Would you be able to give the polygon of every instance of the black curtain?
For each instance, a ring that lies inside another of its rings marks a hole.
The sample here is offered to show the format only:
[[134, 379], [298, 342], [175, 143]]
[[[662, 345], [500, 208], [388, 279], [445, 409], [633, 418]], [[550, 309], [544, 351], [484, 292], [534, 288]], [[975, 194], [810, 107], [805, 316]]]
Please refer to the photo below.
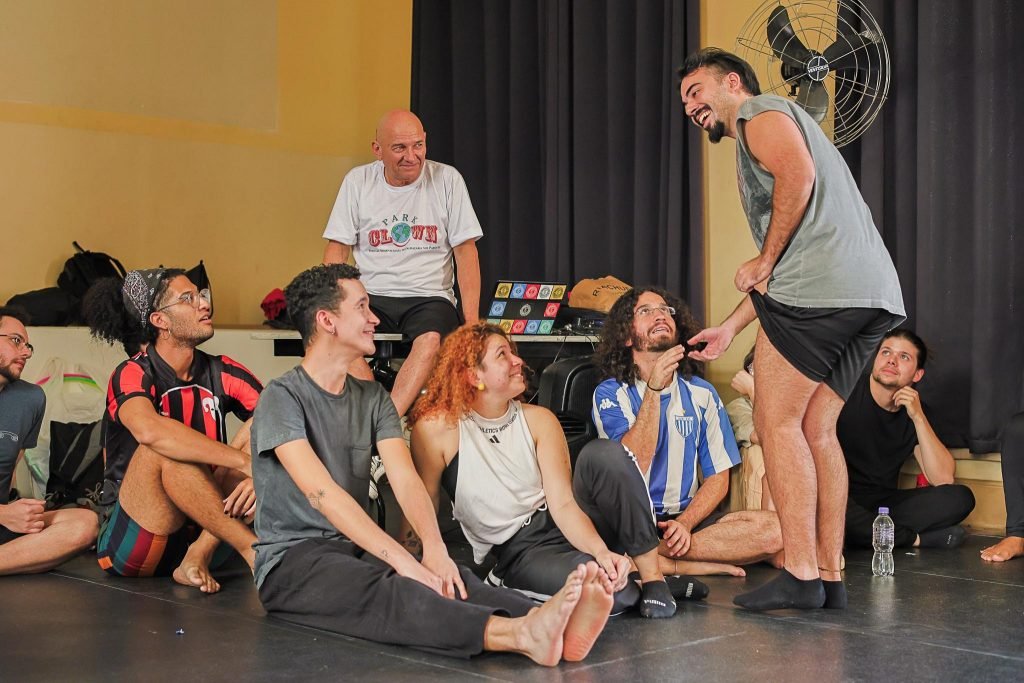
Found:
[[631, 284], [660, 284], [683, 295], [700, 319], [704, 313], [703, 230], [699, 131], [684, 122], [675, 70], [698, 40], [697, 0], [589, 0], [418, 0], [414, 3], [412, 109], [421, 117], [428, 134], [428, 158], [454, 165], [463, 174], [485, 234], [479, 246], [483, 281], [482, 306], [490, 302], [491, 286], [498, 278], [557, 280], [573, 283], [582, 278], [612, 274]]
[[909, 316], [907, 324], [915, 328], [934, 351], [919, 389], [930, 408], [929, 419], [944, 442], [980, 453], [999, 449], [1000, 430], [1010, 415], [1024, 408], [1024, 152], [1024, 3], [1013, 0], [866, 0], [865, 4], [879, 22], [888, 43], [892, 65], [890, 97], [880, 115], [860, 140], [843, 149], [897, 265]]

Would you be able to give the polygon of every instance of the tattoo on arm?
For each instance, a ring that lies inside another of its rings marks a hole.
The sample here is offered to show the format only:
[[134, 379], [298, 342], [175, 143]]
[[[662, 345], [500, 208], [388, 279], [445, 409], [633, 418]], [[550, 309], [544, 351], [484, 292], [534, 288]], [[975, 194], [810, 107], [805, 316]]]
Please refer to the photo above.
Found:
[[325, 495], [325, 490], [321, 489], [317, 491], [307, 494], [307, 498], [311, 506], [315, 509], [319, 511], [321, 508], [322, 502]]
[[402, 541], [403, 546], [412, 554], [415, 555], [422, 552], [422, 543], [415, 531], [410, 529], [406, 533]]

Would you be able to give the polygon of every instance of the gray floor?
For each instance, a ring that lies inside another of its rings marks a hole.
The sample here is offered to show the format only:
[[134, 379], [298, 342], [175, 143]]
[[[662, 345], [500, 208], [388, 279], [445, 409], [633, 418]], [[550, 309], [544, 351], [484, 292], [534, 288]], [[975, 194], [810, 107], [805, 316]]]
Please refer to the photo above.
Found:
[[984, 564], [977, 553], [993, 539], [971, 535], [963, 547], [953, 551], [896, 552], [896, 577], [884, 579], [870, 576], [870, 552], [848, 552], [846, 577], [851, 607], [844, 611], [788, 611], [754, 614], [733, 607], [731, 597], [772, 577], [774, 569], [752, 567], [746, 579], [707, 577], [712, 593], [706, 601], [688, 604], [671, 620], [649, 621], [630, 615], [612, 619], [586, 662], [544, 669], [513, 655], [484, 655], [465, 662], [305, 629], [265, 617], [248, 574], [236, 568], [222, 577], [223, 592], [209, 597], [165, 579], [118, 580], [103, 575], [90, 557], [81, 557], [58, 570], [41, 576], [0, 578], [0, 681], [185, 680], [261, 681], [275, 679], [368, 681], [406, 679], [541, 681], [551, 680], [720, 681], [951, 680], [1021, 680], [1024, 661], [1024, 558], [1005, 564]]

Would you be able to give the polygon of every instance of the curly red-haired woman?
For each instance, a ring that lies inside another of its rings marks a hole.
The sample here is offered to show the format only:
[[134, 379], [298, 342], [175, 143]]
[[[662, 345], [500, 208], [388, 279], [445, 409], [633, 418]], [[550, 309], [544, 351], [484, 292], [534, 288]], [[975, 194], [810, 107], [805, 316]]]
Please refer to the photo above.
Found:
[[[652, 513], [623, 502], [636, 497], [602, 489], [598, 506], [605, 513], [597, 524], [583, 511], [575, 498], [592, 492], [593, 471], [599, 462], [627, 457], [620, 444], [602, 439], [587, 445], [580, 456], [578, 468], [585, 471], [574, 483], [566, 441], [557, 418], [547, 409], [516, 400], [526, 388], [522, 362], [502, 328], [481, 322], [460, 327], [445, 339], [433, 374], [412, 413], [412, 453], [418, 470], [436, 504], [442, 485], [452, 499], [454, 513], [472, 547], [478, 564], [492, 551], [498, 560], [488, 579], [493, 584], [515, 588], [541, 601], [556, 592], [566, 571], [593, 558], [606, 571], [615, 591], [613, 613], [638, 604], [644, 617], [671, 616], [677, 609], [672, 592], [706, 594], [706, 587], [691, 579], [675, 580], [670, 588], [659, 568], [657, 555], [658, 537]], [[643, 589], [629, 579], [631, 562], [622, 552], [629, 552], [640, 572]]]

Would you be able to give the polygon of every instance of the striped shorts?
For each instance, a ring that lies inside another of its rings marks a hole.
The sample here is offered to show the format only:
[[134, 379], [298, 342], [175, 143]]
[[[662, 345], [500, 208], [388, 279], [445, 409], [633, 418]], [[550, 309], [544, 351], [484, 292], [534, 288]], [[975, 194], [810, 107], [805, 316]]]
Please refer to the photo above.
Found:
[[190, 544], [197, 536], [195, 528], [188, 524], [168, 536], [155, 534], [144, 529], [125, 512], [118, 501], [112, 508], [102, 526], [97, 543], [97, 559], [101, 568], [109, 574], [117, 576], [133, 577], [170, 576], [181, 562]]

